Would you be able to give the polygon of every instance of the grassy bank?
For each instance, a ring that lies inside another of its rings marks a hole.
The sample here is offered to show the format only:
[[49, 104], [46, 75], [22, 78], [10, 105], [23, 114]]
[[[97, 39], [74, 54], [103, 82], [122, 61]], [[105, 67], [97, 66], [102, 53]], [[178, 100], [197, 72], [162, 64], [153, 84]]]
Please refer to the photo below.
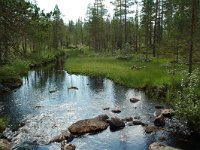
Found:
[[88, 54], [83, 51], [72, 51], [70, 56], [65, 63], [65, 69], [70, 73], [74, 73], [87, 75], [92, 76], [102, 76], [111, 79], [115, 82], [126, 86], [144, 90], [147, 95], [157, 100], [164, 100], [169, 103], [173, 104], [174, 108], [178, 117], [184, 121], [188, 122], [188, 124], [192, 124], [193, 130], [196, 129], [197, 132], [200, 132], [200, 128], [197, 128], [200, 124], [200, 105], [199, 101], [200, 95], [200, 83], [198, 66], [194, 66], [194, 73], [190, 76], [188, 76], [187, 71], [188, 66], [183, 63], [175, 63], [172, 59], [168, 58], [152, 58], [146, 62], [144, 56], [140, 55], [119, 56], [103, 55], [99, 55], [92, 53]]
[[86, 56], [84, 57], [71, 57], [67, 60], [65, 64], [65, 68], [71, 73], [77, 73], [89, 75], [94, 76], [103, 76], [109, 78], [113, 80], [117, 83], [131, 87], [142, 89], [149, 87], [160, 87], [164, 85], [172, 86], [173, 85], [177, 85], [180, 81], [181, 78], [179, 73], [182, 67], [181, 65], [175, 65], [166, 59], [154, 59], [149, 62], [145, 62], [143, 58], [138, 56], [136, 57], [130, 57], [129, 59], [125, 59], [107, 56], [99, 56], [93, 57]]
[[27, 73], [30, 67], [30, 65], [35, 66], [39, 66], [45, 64], [47, 64], [51, 62], [56, 60], [57, 57], [61, 56], [66, 52], [64, 51], [53, 52], [47, 51], [43, 51], [40, 53], [33, 53], [30, 55], [23, 57], [17, 57], [11, 58], [11, 60], [7, 64], [0, 66], [0, 83], [6, 81], [6, 80], [15, 79], [20, 79], [21, 76]]

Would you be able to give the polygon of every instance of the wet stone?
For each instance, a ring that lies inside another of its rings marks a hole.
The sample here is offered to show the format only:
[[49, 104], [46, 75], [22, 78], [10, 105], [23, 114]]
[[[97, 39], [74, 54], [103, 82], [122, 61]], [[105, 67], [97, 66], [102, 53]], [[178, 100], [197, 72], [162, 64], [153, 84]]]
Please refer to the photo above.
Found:
[[68, 142], [72, 141], [74, 137], [69, 131], [63, 131], [61, 134], [53, 138], [49, 143], [57, 142], [61, 142], [65, 140]]
[[76, 148], [76, 146], [72, 144], [65, 144], [61, 146], [61, 150], [75, 150]]
[[109, 110], [110, 108], [111, 107], [107, 107], [103, 108], [103, 110]]
[[121, 110], [119, 109], [112, 109], [112, 112], [115, 113], [121, 113]]
[[131, 117], [126, 117], [122, 119], [122, 121], [129, 122], [133, 121], [133, 118]]
[[153, 125], [149, 125], [145, 127], [145, 131], [146, 133], [150, 133], [155, 132], [159, 130], [159, 128]]
[[135, 102], [141, 101], [135, 98], [130, 98], [130, 102], [133, 103], [137, 103]]
[[133, 120], [135, 121], [130, 122], [129, 126], [133, 126], [138, 125], [145, 126], [145, 123], [142, 122], [138, 120]]
[[149, 145], [148, 150], [179, 150], [181, 149], [174, 148], [163, 144], [157, 143], [151, 143], [153, 144]]
[[155, 126], [165, 126], [165, 118], [161, 113], [161, 115], [155, 118], [154, 123]]
[[163, 109], [161, 113], [162, 113], [164, 117], [169, 118], [173, 117], [175, 115], [175, 111], [172, 109]]
[[98, 132], [104, 130], [108, 127], [108, 123], [105, 123], [107, 122], [103, 120], [106, 120], [107, 116], [103, 115], [101, 115], [94, 118], [90, 119], [88, 119], [80, 120], [76, 122], [73, 124], [68, 128], [71, 133], [75, 135], [79, 135], [81, 134]]
[[116, 131], [121, 129], [125, 127], [125, 124], [120, 118], [116, 117], [114, 118], [110, 118], [112, 119], [108, 120], [108, 122], [110, 126], [110, 130], [112, 131]]

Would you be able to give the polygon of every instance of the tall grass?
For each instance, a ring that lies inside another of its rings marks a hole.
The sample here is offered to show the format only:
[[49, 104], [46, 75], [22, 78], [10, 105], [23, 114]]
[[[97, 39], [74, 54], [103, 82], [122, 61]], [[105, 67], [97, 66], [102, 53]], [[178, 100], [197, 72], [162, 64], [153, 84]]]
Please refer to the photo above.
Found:
[[158, 60], [153, 60], [150, 62], [138, 61], [134, 58], [130, 60], [121, 60], [111, 57], [107, 57], [100, 56], [96, 57], [73, 57], [66, 60], [65, 66], [66, 70], [71, 73], [77, 73], [90, 75], [95, 76], [103, 76], [111, 79], [118, 83], [128, 86], [128, 87], [143, 88], [147, 86], [152, 86], [171, 85], [175, 83], [173, 82], [178, 82], [180, 81], [180, 77], [177, 73], [176, 75], [168, 73], [168, 71], [165, 66], [164, 68], [162, 65], [166, 64], [167, 60], [162, 59]]

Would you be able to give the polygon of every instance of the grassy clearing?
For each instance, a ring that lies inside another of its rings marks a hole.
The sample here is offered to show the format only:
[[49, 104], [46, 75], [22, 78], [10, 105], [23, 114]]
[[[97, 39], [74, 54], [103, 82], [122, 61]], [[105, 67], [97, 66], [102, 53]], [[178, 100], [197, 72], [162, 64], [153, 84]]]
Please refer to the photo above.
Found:
[[180, 75], [174, 70], [180, 69], [180, 66], [175, 66], [172, 64], [168, 62], [171, 60], [163, 59], [155, 59], [149, 62], [145, 62], [138, 59], [138, 57], [133, 57], [129, 60], [115, 59], [117, 58], [106, 56], [107, 57], [103, 56], [90, 57], [86, 56], [84, 57], [71, 57], [66, 61], [65, 66], [66, 70], [71, 73], [77, 73], [89, 75], [94, 76], [103, 76], [109, 78], [113, 80], [117, 83], [128, 86], [129, 87], [139, 88], [143, 88], [149, 86], [155, 87], [165, 85], [175, 85], [180, 82]]

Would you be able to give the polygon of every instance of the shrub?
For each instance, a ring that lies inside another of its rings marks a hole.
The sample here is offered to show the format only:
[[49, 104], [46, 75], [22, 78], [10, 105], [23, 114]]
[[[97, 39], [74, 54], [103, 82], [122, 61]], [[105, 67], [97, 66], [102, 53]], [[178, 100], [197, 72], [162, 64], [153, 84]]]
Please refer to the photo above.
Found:
[[182, 90], [178, 91], [178, 96], [177, 101], [175, 106], [176, 108], [177, 113], [181, 119], [193, 125], [200, 125], [200, 104], [199, 95], [198, 91], [200, 87], [200, 73], [198, 69], [197, 68], [190, 76], [186, 73], [184, 73], [185, 75], [181, 82], [181, 89]]

